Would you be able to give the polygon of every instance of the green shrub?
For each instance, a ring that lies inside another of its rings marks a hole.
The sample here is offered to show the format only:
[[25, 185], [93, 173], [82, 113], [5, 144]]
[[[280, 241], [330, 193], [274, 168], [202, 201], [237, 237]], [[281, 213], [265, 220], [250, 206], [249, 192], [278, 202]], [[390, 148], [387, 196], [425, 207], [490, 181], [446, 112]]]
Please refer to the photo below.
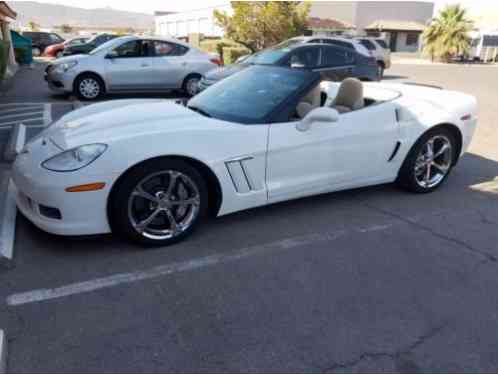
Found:
[[223, 50], [223, 56], [224, 64], [227, 65], [232, 64], [239, 58], [243, 56], [247, 55], [251, 53], [248, 49], [244, 48], [236, 47], [225, 47]]
[[0, 41], [0, 79], [4, 78], [8, 62], [10, 45], [7, 43], [2, 41], [1, 43]]

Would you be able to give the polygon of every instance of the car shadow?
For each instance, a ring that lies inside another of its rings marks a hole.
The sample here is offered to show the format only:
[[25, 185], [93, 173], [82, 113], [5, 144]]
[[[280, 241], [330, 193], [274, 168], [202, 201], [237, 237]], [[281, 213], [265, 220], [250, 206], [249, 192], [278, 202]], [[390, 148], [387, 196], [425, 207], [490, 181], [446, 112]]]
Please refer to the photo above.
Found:
[[410, 77], [399, 75], [391, 75], [385, 74], [382, 78], [382, 80], [394, 80], [403, 79], [407, 79]]

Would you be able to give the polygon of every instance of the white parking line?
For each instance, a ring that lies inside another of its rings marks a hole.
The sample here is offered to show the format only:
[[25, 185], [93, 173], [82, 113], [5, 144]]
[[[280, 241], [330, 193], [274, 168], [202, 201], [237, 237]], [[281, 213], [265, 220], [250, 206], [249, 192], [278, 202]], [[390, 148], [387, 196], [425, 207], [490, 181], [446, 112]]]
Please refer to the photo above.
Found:
[[44, 105], [44, 109], [43, 118], [44, 126], [47, 126], [51, 124], [52, 122], [52, 111], [51, 104], [47, 103]]
[[0, 116], [2, 116], [6, 114], [19, 112], [22, 113], [28, 110], [34, 111], [37, 110], [41, 111], [42, 110], [42, 106], [41, 106], [37, 105], [39, 106], [35, 106], [24, 108], [26, 107], [17, 108], [13, 108], [4, 110], [0, 109]]
[[7, 341], [6, 336], [3, 330], [1, 328], [0, 330], [0, 374], [5, 374], [7, 371]]
[[45, 127], [46, 125], [42, 123], [43, 124], [37, 125], [31, 125], [28, 123], [35, 122], [42, 122], [43, 120], [39, 118], [35, 118], [31, 119], [25, 119], [4, 123], [0, 123], [0, 129], [7, 129], [12, 127], [13, 126], [22, 124], [27, 125], [25, 126], [29, 128], [34, 127]]
[[117, 274], [105, 277], [49, 289], [39, 289], [8, 296], [6, 301], [8, 306], [17, 306], [37, 302], [41, 302], [117, 286], [156, 278], [181, 272], [186, 272], [236, 261], [253, 256], [273, 252], [289, 250], [295, 248], [335, 240], [348, 234], [373, 232], [386, 230], [393, 226], [388, 224], [381, 226], [377, 225], [348, 231], [344, 230], [331, 233], [314, 234], [285, 239], [261, 245], [244, 248], [234, 252], [216, 254], [196, 259], [159, 266], [148, 270]]
[[0, 116], [0, 124], [3, 119], [17, 118], [21, 117], [39, 115], [43, 115], [44, 112], [41, 109], [40, 111], [32, 112], [27, 112], [19, 114], [13, 115]]

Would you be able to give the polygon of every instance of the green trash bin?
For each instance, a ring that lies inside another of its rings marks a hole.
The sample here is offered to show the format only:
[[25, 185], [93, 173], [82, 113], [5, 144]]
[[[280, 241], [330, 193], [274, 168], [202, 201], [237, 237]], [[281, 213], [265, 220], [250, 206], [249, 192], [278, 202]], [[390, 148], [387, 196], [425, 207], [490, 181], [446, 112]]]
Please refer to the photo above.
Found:
[[15, 31], [11, 30], [12, 44], [13, 44], [16, 60], [20, 64], [30, 64], [33, 62], [32, 49], [32, 40], [29, 38], [21, 35]]

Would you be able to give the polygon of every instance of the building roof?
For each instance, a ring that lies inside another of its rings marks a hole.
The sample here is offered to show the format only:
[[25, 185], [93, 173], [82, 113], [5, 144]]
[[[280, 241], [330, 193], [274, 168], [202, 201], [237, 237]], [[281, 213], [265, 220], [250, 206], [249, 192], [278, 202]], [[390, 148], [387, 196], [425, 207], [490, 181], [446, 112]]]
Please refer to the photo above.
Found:
[[391, 30], [398, 31], [413, 31], [422, 32], [426, 27], [424, 24], [412, 21], [387, 20], [378, 20], [365, 27], [365, 30], [381, 30], [387, 31]]
[[328, 18], [310, 17], [308, 21], [308, 27], [313, 30], [341, 30], [354, 29], [354, 26], [345, 22], [336, 19]]
[[9, 5], [4, 1], [0, 1], [0, 14], [1, 16], [10, 18], [14, 20], [17, 18], [17, 13], [11, 9]]

